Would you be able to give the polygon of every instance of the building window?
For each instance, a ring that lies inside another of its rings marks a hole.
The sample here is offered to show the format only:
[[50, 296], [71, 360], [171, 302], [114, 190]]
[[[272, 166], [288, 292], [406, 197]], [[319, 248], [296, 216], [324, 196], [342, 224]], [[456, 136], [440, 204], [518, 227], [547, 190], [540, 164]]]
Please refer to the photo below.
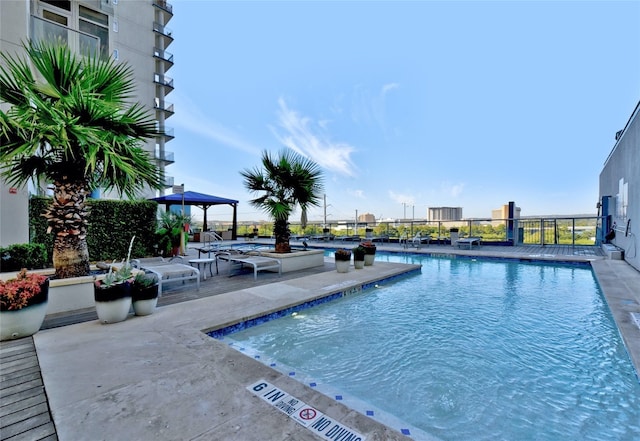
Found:
[[57, 7], [68, 11], [71, 11], [71, 1], [69, 0], [40, 0], [44, 3], [46, 3]]
[[55, 22], [61, 25], [66, 27], [68, 26], [68, 22], [67, 17], [63, 16], [57, 14], [47, 10], [43, 10], [42, 15], [43, 18], [47, 20]]
[[41, 40], [58, 41], [68, 44], [68, 33], [67, 29], [68, 23], [68, 17], [56, 13], [46, 9], [42, 9], [42, 17], [44, 20], [35, 21], [33, 25], [32, 34], [32, 39], [39, 41]]
[[114, 49], [113, 52], [113, 59], [117, 61], [118, 59], [119, 61], [119, 51], [118, 49]]
[[100, 55], [105, 58], [108, 57], [109, 51], [109, 39], [108, 16], [80, 5], [79, 8], [79, 30], [86, 33], [100, 38]]
[[114, 18], [113, 21], [113, 30], [116, 34], [118, 32], [119, 28], [119, 23], [117, 18]]

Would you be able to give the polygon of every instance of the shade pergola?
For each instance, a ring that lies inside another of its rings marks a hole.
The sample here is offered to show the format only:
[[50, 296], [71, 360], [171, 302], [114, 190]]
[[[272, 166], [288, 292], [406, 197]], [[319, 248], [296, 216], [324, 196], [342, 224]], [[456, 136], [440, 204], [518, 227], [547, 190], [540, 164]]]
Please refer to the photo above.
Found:
[[203, 227], [203, 231], [207, 231], [207, 210], [210, 206], [217, 205], [231, 205], [233, 208], [233, 220], [232, 239], [237, 240], [237, 207], [238, 201], [211, 195], [190, 191], [186, 191], [182, 194], [175, 194], [167, 195], [151, 199], [161, 204], [165, 204], [167, 211], [170, 205], [193, 205], [202, 208], [204, 212]]

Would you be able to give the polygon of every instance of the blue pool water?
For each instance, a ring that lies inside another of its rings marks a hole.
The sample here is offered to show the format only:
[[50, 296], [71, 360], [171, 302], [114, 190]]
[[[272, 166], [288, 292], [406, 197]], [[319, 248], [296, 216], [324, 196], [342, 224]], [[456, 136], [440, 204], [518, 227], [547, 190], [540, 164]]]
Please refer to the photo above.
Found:
[[590, 267], [535, 264], [514, 262], [379, 254], [375, 259], [423, 264], [421, 273], [386, 284], [238, 332], [227, 337], [233, 345], [291, 371], [291, 375], [322, 385], [369, 406], [374, 417], [381, 411], [395, 415], [411, 429], [406, 429], [415, 439], [427, 439], [427, 434], [447, 440], [640, 440], [640, 384]]

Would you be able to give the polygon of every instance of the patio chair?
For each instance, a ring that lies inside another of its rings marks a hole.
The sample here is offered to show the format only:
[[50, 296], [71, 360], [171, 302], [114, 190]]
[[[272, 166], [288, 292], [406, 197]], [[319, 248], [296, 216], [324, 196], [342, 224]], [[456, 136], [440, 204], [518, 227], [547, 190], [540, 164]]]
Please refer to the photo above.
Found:
[[159, 283], [158, 292], [158, 296], [162, 296], [163, 285], [167, 283], [171, 283], [179, 281], [196, 280], [197, 290], [200, 288], [200, 273], [199, 269], [193, 267], [182, 263], [176, 263], [176, 261], [184, 261], [180, 255], [167, 260], [160, 257], [156, 258], [142, 259], [133, 259], [131, 262], [134, 267], [156, 275]]
[[466, 246], [468, 245], [470, 250], [475, 245], [480, 248], [481, 242], [481, 237], [467, 237], [465, 238], [461, 238], [455, 241], [455, 242], [458, 247], [458, 248], [462, 248], [462, 246]]

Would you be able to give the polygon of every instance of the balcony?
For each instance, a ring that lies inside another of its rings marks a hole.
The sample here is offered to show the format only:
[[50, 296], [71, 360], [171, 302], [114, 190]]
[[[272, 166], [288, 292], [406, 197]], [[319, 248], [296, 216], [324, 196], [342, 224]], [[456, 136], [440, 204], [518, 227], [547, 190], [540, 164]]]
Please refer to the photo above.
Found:
[[172, 152], [164, 151], [160, 151], [160, 149], [156, 148], [154, 158], [157, 161], [162, 162], [166, 164], [171, 164], [175, 162], [174, 157], [174, 153]]
[[171, 14], [173, 14], [173, 9], [172, 5], [165, 0], [153, 0], [153, 5]]
[[174, 90], [173, 79], [164, 75], [159, 74], [155, 73], [154, 76], [154, 81], [155, 83], [166, 87], [172, 89], [170, 90]]
[[164, 184], [163, 184], [165, 188], [169, 188], [173, 187], [174, 183], [174, 177], [165, 175], [164, 180]]
[[154, 57], [165, 61], [171, 65], [169, 67], [173, 65], [174, 63], [173, 58], [174, 60], [174, 55], [164, 50], [163, 50], [156, 47], [154, 49]]
[[173, 115], [174, 113], [174, 104], [172, 103], [167, 102], [158, 98], [155, 98], [154, 103], [154, 109], [166, 112], [169, 116]]
[[80, 32], [61, 25], [35, 16], [30, 17], [31, 22], [29, 39], [34, 42], [52, 41], [61, 40], [67, 44], [72, 51], [87, 56], [95, 55], [100, 53], [100, 39], [92, 35]]
[[174, 130], [172, 127], [168, 127], [164, 125], [161, 125], [160, 122], [156, 121], [156, 129], [158, 133], [159, 136], [164, 136], [166, 139], [171, 140], [175, 138], [174, 134]]
[[172, 32], [172, 30], [157, 22], [153, 22], [153, 31], [165, 38], [164, 39], [164, 45], [162, 46], [166, 47], [170, 45], [173, 41]]

